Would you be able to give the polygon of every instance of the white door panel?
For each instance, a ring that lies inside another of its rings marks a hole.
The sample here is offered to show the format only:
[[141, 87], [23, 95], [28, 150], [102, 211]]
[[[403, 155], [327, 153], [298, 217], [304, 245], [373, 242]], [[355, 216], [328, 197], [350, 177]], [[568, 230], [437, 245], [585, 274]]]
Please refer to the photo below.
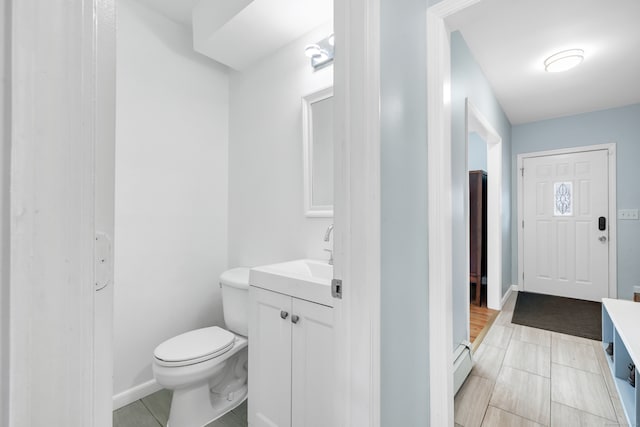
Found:
[[[608, 295], [609, 252], [608, 233], [608, 152], [604, 150], [548, 156], [525, 158], [523, 162], [524, 242], [524, 291], [563, 296], [598, 301]], [[607, 219], [606, 230], [599, 230], [598, 221], [601, 216]]]

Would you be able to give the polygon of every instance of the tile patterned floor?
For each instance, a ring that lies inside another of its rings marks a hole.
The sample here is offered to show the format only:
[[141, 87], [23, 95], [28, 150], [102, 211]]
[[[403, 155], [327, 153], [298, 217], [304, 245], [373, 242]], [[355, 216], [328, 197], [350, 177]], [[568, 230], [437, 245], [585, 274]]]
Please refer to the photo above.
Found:
[[[168, 390], [162, 390], [113, 412], [113, 427], [165, 427], [168, 419], [171, 397], [171, 392]], [[207, 425], [206, 427], [247, 427], [247, 401], [217, 420]]]
[[510, 323], [517, 293], [513, 293], [474, 355], [475, 366], [455, 398], [455, 427], [527, 427], [540, 426], [563, 427], [599, 427], [628, 426], [600, 342], [522, 326]]
[[[511, 320], [516, 297], [514, 293], [495, 321], [484, 340], [474, 355], [475, 365], [468, 379], [455, 397], [455, 427], [601, 427], [628, 426], [600, 342], [512, 324]], [[168, 418], [171, 395], [168, 390], [162, 390], [113, 412], [113, 427], [165, 427]], [[206, 427], [247, 427], [247, 402]]]

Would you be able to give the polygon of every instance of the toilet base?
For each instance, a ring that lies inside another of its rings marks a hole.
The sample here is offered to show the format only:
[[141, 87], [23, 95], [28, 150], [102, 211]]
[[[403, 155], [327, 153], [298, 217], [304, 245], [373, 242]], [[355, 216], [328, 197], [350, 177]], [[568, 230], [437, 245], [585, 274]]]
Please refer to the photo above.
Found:
[[173, 391], [167, 427], [203, 427], [224, 415], [245, 401], [248, 393], [247, 381], [248, 373], [248, 351], [246, 338], [238, 336], [232, 349], [217, 358], [191, 365], [175, 367], [161, 366], [156, 359], [153, 365], [154, 375], [158, 384]]
[[210, 423], [223, 416], [243, 403], [247, 397], [248, 387], [245, 385], [240, 389], [232, 393], [231, 400], [224, 397], [215, 397], [209, 390], [209, 383], [204, 383], [200, 387], [183, 390], [174, 390], [167, 427], [181, 427], [185, 426], [204, 427]]

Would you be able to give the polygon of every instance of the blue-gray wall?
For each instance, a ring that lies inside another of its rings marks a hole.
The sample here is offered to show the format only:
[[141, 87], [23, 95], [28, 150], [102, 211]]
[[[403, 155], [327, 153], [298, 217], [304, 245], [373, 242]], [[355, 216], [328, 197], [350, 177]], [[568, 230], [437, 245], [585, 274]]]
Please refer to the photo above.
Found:
[[470, 132], [468, 136], [468, 165], [470, 171], [479, 170], [487, 171], [487, 142], [476, 132]]
[[381, 125], [381, 373], [381, 427], [429, 426], [429, 358], [427, 217], [426, 84], [426, 2], [412, 0], [381, 0], [380, 22], [381, 26], [381, 96], [380, 103]]
[[[473, 104], [487, 119], [502, 138], [503, 156], [502, 196], [503, 205], [502, 246], [502, 289], [504, 294], [512, 283], [511, 226], [511, 144], [511, 125], [498, 102], [489, 83], [471, 53], [460, 32], [453, 32], [451, 38], [452, 132], [453, 242], [453, 348], [457, 347], [460, 342], [468, 337], [468, 324], [466, 314], [469, 303], [469, 281], [466, 275], [466, 262], [465, 208], [468, 196], [465, 191], [465, 181], [469, 179], [466, 170], [466, 152], [465, 99], [468, 98]], [[488, 179], [493, 179], [489, 174]]]
[[[512, 176], [515, 180], [517, 164], [516, 159], [518, 154], [524, 153], [615, 142], [617, 149], [617, 209], [640, 208], [640, 177], [638, 173], [640, 158], [640, 104], [634, 105], [514, 126], [512, 130], [513, 163]], [[618, 298], [631, 299], [634, 285], [640, 285], [640, 220], [617, 220], [617, 276]], [[513, 200], [517, 199], [517, 186], [514, 185]], [[514, 271], [517, 271], [517, 253], [514, 257]], [[514, 232], [514, 249], [517, 241]], [[514, 220], [513, 224], [514, 230], [516, 225]]]

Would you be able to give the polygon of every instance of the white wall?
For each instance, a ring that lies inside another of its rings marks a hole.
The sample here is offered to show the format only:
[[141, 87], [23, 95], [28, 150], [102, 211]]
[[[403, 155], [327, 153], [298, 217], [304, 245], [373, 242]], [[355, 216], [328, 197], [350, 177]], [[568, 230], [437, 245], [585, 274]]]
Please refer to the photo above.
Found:
[[0, 0], [0, 22], [2, 22], [2, 29], [0, 33], [0, 425], [8, 425], [8, 417], [6, 401], [8, 397], [8, 346], [6, 340], [8, 340], [9, 312], [9, 191], [10, 157], [10, 105], [11, 101], [10, 94], [10, 32], [11, 28], [9, 4], [9, 0]]
[[132, 0], [119, 0], [118, 9], [115, 257], [115, 348], [114, 391], [116, 395], [152, 379], [151, 360], [155, 346], [176, 334], [200, 327], [223, 324], [218, 277], [227, 267], [228, 79], [225, 68], [193, 52], [189, 30]]
[[324, 218], [305, 218], [303, 205], [302, 104], [303, 96], [333, 84], [333, 65], [314, 72], [303, 52], [305, 46], [330, 35], [331, 27], [327, 26], [313, 31], [245, 70], [231, 74], [230, 83], [229, 204], [229, 266], [252, 266], [305, 257], [325, 258], [323, 237], [325, 230], [332, 220]]

